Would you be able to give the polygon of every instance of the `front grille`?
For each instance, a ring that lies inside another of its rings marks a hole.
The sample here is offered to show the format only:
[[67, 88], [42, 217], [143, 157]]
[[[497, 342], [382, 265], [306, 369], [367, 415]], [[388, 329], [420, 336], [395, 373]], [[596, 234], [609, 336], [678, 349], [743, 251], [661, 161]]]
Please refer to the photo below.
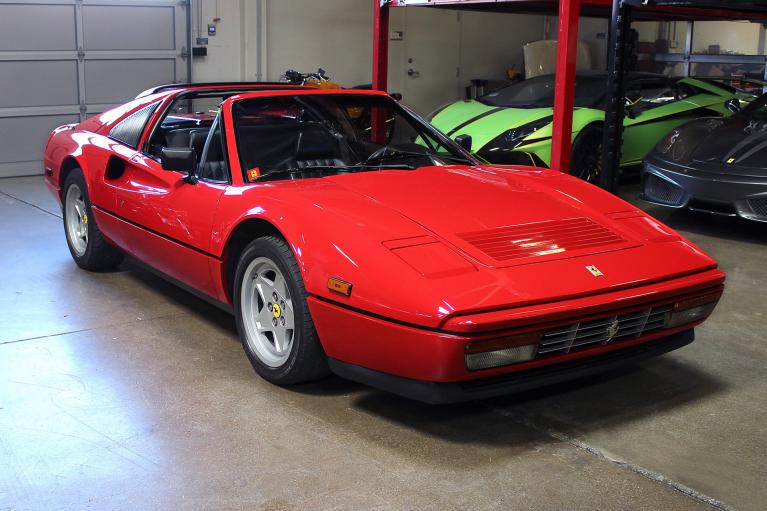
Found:
[[660, 203], [673, 206], [680, 205], [684, 195], [684, 190], [680, 187], [666, 180], [652, 174], [644, 174], [643, 193], [646, 199]]
[[497, 261], [505, 261], [519, 258], [548, 255], [581, 249], [597, 247], [624, 242], [625, 240], [605, 227], [585, 217], [538, 222], [459, 234], [458, 236], [488, 256]]
[[767, 197], [759, 197], [761, 198], [749, 199], [748, 202], [751, 208], [755, 215], [762, 217], [767, 217]]
[[545, 331], [538, 350], [538, 356], [549, 355], [560, 355], [587, 348], [599, 344], [603, 345], [621, 339], [636, 338], [663, 327], [671, 310], [671, 306], [665, 305], [594, 320], [553, 328]]

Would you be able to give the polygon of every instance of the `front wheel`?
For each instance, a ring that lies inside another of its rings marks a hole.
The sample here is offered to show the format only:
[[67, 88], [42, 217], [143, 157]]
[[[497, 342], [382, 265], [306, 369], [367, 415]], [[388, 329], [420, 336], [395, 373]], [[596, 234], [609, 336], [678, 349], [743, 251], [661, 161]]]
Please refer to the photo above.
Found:
[[328, 371], [326, 357], [321, 346], [308, 309], [307, 296], [297, 262], [288, 244], [279, 237], [267, 236], [255, 240], [246, 246], [240, 257], [236, 271], [234, 285], [235, 316], [239, 335], [246, 353], [256, 372], [265, 379], [277, 385], [291, 385], [316, 379], [326, 375]]
[[77, 265], [86, 270], [100, 270], [116, 266], [123, 260], [123, 253], [117, 248], [107, 243], [102, 234], [93, 216], [88, 191], [83, 173], [80, 169], [73, 169], [67, 177], [64, 184], [63, 219], [68, 247], [73, 258]]
[[600, 126], [595, 125], [591, 125], [582, 130], [576, 138], [573, 144], [571, 155], [571, 163], [572, 175], [591, 183], [595, 184], [599, 184], [603, 161], [603, 131]]

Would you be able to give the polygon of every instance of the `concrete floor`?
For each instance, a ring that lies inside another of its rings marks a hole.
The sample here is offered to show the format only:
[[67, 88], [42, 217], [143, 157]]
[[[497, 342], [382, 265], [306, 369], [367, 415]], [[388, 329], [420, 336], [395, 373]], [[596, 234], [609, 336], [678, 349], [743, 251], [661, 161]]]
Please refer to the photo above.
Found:
[[38, 178], [0, 179], [0, 497], [0, 510], [55, 509], [421, 509], [765, 509], [767, 474], [767, 394], [764, 291], [767, 226], [653, 208], [651, 212], [683, 232], [718, 259], [729, 274], [728, 289], [713, 318], [698, 330], [698, 342], [677, 352], [621, 372], [512, 397], [448, 407], [429, 407], [335, 378], [289, 391], [272, 386], [255, 376], [240, 347], [231, 317], [129, 263], [113, 273], [89, 273], [76, 269], [66, 248], [59, 211]]

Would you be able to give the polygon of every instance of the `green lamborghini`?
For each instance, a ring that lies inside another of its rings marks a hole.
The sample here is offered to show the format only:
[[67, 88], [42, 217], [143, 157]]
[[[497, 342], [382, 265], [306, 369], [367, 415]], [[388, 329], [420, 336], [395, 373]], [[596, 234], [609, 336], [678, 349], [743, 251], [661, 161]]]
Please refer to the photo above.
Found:
[[[549, 164], [550, 158], [555, 80], [554, 75], [545, 75], [518, 82], [474, 100], [459, 101], [442, 107], [430, 115], [431, 123], [488, 162], [499, 164], [529, 163], [531, 157], [536, 165]], [[672, 129], [693, 118], [715, 115], [728, 115], [738, 110], [743, 103], [752, 100], [753, 96], [712, 80], [670, 77], [644, 73], [631, 73], [627, 82], [625, 127], [621, 166], [639, 164], [647, 153]], [[598, 181], [601, 168], [602, 144], [607, 75], [603, 73], [587, 72], [578, 74], [576, 81], [572, 133], [573, 139], [571, 165], [573, 175], [592, 182]]]

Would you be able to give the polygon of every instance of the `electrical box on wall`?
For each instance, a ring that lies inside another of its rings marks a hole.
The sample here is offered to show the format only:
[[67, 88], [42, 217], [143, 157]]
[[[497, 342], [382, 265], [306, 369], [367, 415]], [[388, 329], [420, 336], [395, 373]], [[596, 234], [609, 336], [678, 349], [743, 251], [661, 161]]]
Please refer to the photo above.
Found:
[[210, 24], [208, 24], [208, 35], [211, 36], [215, 36], [216, 34], [216, 24], [212, 23]]
[[207, 47], [205, 46], [196, 46], [192, 48], [192, 56], [195, 57], [203, 57], [207, 56]]

